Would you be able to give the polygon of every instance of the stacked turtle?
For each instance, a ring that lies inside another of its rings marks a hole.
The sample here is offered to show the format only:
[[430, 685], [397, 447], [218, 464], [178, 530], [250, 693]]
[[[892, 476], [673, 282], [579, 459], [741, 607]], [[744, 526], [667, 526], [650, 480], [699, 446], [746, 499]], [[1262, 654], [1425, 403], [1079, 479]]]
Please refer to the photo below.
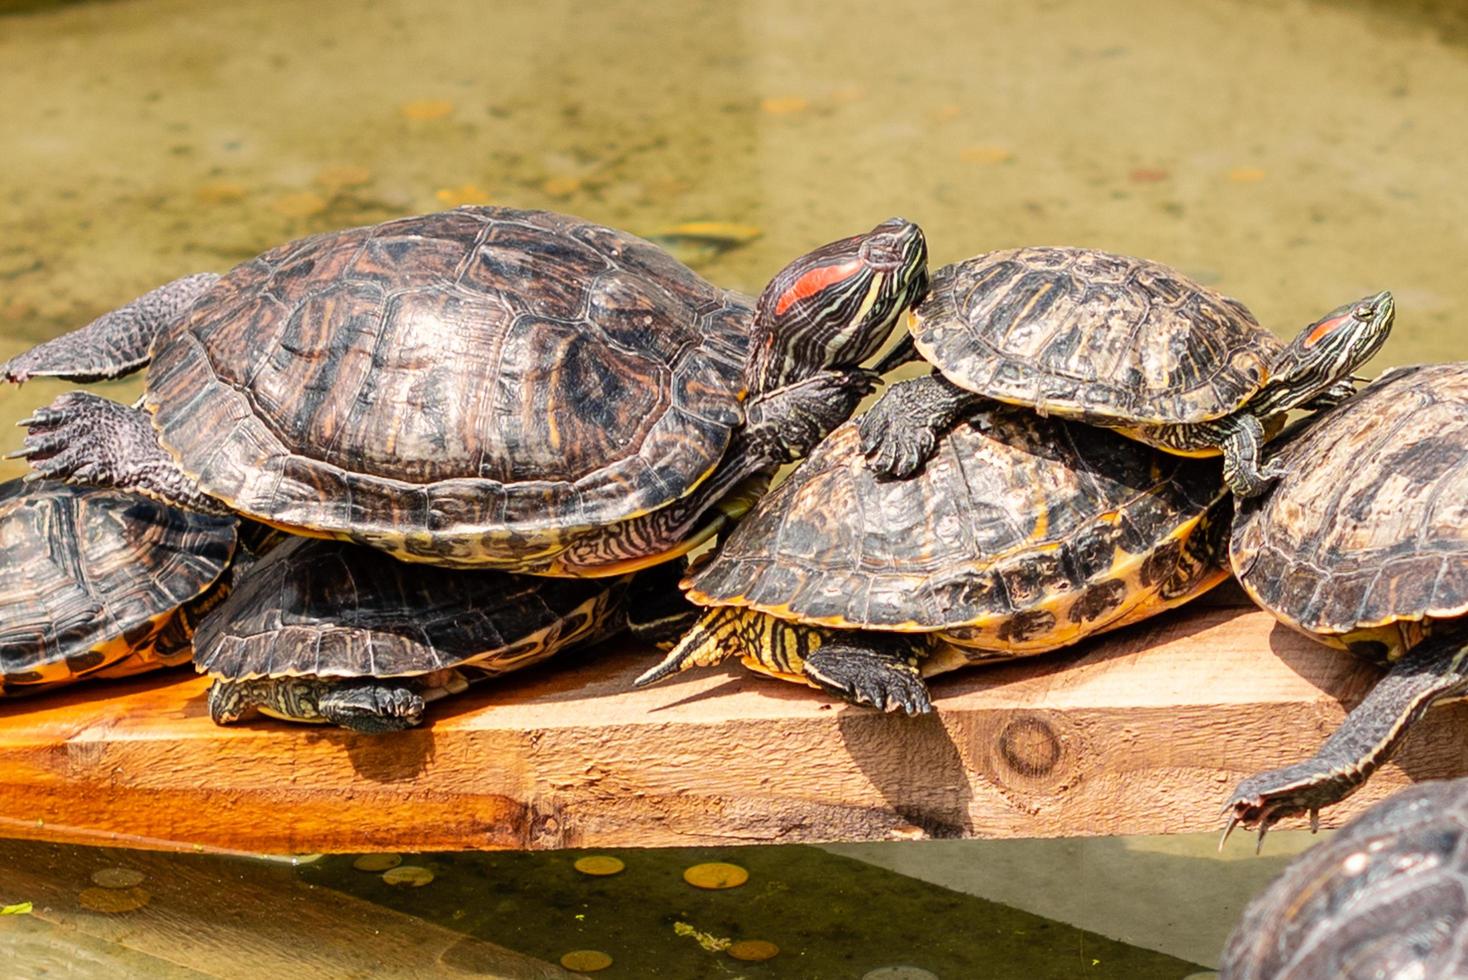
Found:
[[[411, 562], [545, 576], [615, 578], [680, 557], [739, 516], [778, 466], [803, 456], [871, 390], [877, 375], [859, 366], [883, 345], [901, 313], [926, 289], [926, 250], [920, 229], [900, 218], [818, 249], [781, 270], [757, 301], [713, 286], [650, 243], [610, 228], [548, 212], [472, 207], [309, 238], [274, 249], [222, 276], [201, 273], [176, 280], [85, 326], [0, 365], [8, 381], [51, 375], [85, 382], [150, 368], [141, 408], [130, 408], [86, 392], [69, 393], [33, 415], [22, 453], [43, 476], [138, 494], [199, 513], [243, 516], [292, 533], [356, 542]], [[411, 661], [408, 677], [444, 656], [432, 640], [429, 658], [323, 664], [301, 643], [276, 642], [260, 657], [221, 656], [220, 676], [249, 685], [247, 703], [311, 720], [335, 720], [368, 729], [412, 723], [421, 705], [399, 685], [342, 687], [342, 678], [374, 677]], [[568, 608], [559, 596], [540, 616], [510, 615], [504, 627], [542, 650], [552, 620], [565, 636], [595, 633], [560, 623]], [[369, 595], [386, 623], [411, 618], [399, 583]], [[331, 680], [332, 696], [263, 692], [272, 681], [301, 690], [302, 677]], [[269, 566], [287, 578], [313, 566], [293, 548]], [[220, 721], [234, 717], [242, 702], [221, 693], [213, 699]], [[505, 656], [497, 636], [487, 641], [482, 664]], [[258, 632], [248, 592], [237, 614]], [[550, 588], [506, 582], [490, 589]]]
[[1390, 293], [1378, 294], [1329, 312], [1284, 347], [1241, 305], [1157, 263], [1088, 249], [1029, 248], [991, 253], [941, 269], [909, 318], [911, 338], [884, 361], [883, 369], [921, 353], [938, 373], [895, 384], [860, 421], [839, 429], [782, 485], [756, 505], [719, 553], [687, 580], [691, 599], [712, 609], [659, 666], [638, 679], [643, 684], [733, 655], [758, 670], [825, 688], [853, 702], [920, 712], [931, 709], [921, 677], [959, 665], [1052, 650], [1180, 604], [1225, 578], [1230, 497], [1261, 494], [1284, 469], [1260, 463], [1261, 448], [1293, 407], [1326, 408], [1353, 395], [1352, 371], [1381, 347], [1395, 315]]
[[189, 661], [195, 625], [228, 591], [237, 543], [237, 521], [232, 517], [188, 511], [116, 491], [76, 488], [55, 482], [11, 480], [0, 488], [0, 696], [29, 693], [88, 677], [121, 677]]

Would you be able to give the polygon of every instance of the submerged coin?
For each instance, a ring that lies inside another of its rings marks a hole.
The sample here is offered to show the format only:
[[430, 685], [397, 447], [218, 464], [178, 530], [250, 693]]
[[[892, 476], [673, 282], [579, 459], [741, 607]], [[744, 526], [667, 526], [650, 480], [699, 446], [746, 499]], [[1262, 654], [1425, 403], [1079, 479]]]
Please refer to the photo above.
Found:
[[718, 862], [710, 862], [690, 867], [683, 872], [683, 879], [691, 885], [705, 889], [726, 889], [740, 886], [747, 882], [749, 875], [746, 869], [733, 864]]
[[612, 966], [613, 960], [611, 956], [598, 950], [576, 950], [564, 954], [560, 959], [560, 964], [566, 969], [581, 973], [596, 972]]
[[771, 942], [755, 939], [735, 941], [727, 950], [730, 956], [738, 960], [754, 962], [771, 959], [779, 953], [779, 947]]
[[78, 896], [79, 904], [92, 911], [107, 913], [120, 913], [133, 911], [146, 905], [151, 899], [150, 893], [139, 887], [121, 888], [91, 887], [83, 890]]
[[419, 866], [403, 865], [386, 870], [381, 877], [388, 885], [414, 887], [420, 887], [429, 883], [434, 879], [433, 873], [426, 868]]
[[360, 855], [354, 860], [352, 866], [357, 870], [365, 872], [383, 872], [401, 865], [403, 860], [401, 855], [394, 853], [376, 853]]
[[91, 875], [91, 879], [94, 884], [103, 888], [116, 889], [124, 889], [133, 887], [142, 883], [145, 878], [143, 873], [135, 869], [117, 867], [98, 869]]
[[618, 874], [625, 869], [625, 862], [615, 857], [607, 855], [590, 855], [577, 859], [572, 866], [579, 872], [587, 875], [598, 876], [606, 876]]

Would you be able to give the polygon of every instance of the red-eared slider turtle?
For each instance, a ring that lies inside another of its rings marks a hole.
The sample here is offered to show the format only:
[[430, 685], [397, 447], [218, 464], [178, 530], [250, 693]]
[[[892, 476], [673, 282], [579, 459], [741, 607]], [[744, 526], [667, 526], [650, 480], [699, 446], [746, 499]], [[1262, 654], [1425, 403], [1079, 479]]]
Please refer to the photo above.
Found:
[[13, 480], [0, 485], [0, 694], [19, 694], [84, 677], [115, 677], [188, 662], [194, 623], [228, 588], [228, 570], [236, 545], [236, 519], [181, 510], [115, 491], [72, 488], [55, 482]]
[[1220, 980], [1334, 980], [1348, 978], [1412, 978], [1416, 980], [1453, 980], [1468, 976], [1468, 779], [1430, 782], [1408, 788], [1366, 811], [1331, 837], [1295, 859], [1269, 887], [1251, 902], [1227, 943], [1221, 962]]
[[1216, 460], [1181, 459], [1113, 433], [1001, 405], [972, 414], [940, 436], [936, 453], [919, 476], [899, 481], [881, 479], [865, 464], [855, 421], [836, 429], [790, 477], [758, 503], [715, 556], [685, 580], [691, 601], [712, 608], [660, 665], [637, 679], [642, 684], [735, 655], [757, 670], [824, 688], [856, 703], [917, 713], [932, 710], [921, 677], [957, 666], [1053, 650], [1179, 604], [1222, 580], [1229, 500]]
[[344, 542], [294, 538], [276, 548], [243, 576], [233, 592], [200, 624], [195, 643], [195, 666], [216, 678], [209, 695], [210, 715], [221, 725], [261, 712], [289, 720], [332, 723], [363, 732], [388, 732], [419, 724], [427, 701], [463, 690], [470, 682], [519, 669], [571, 648], [607, 637], [626, 627], [630, 617], [647, 639], [659, 629], [676, 634], [691, 624], [694, 612], [676, 586], [682, 562], [671, 562], [631, 576], [595, 578], [548, 578], [483, 569], [465, 570], [405, 564], [377, 550]]
[[1279, 818], [1308, 811], [1314, 821], [1320, 809], [1353, 793], [1394, 750], [1407, 730], [1434, 702], [1468, 692], [1468, 504], [1468, 362], [1402, 368], [1387, 373], [1340, 407], [1308, 421], [1285, 439], [1275, 455], [1287, 472], [1266, 494], [1239, 508], [1231, 534], [1230, 559], [1235, 573], [1252, 598], [1290, 627], [1390, 667], [1384, 677], [1310, 760], [1243, 780], [1231, 796], [1229, 829], [1238, 821], [1264, 832]]
[[1240, 304], [1159, 263], [1083, 248], [1034, 247], [988, 253], [938, 270], [927, 296], [908, 318], [914, 348], [941, 373], [894, 385], [866, 417], [862, 427], [863, 447], [878, 470], [899, 477], [915, 471], [931, 452], [935, 437], [982, 397], [1031, 407], [1040, 412], [1115, 428], [1165, 450], [1186, 455], [1225, 455], [1225, 480], [1239, 496], [1258, 494], [1278, 472], [1259, 468], [1260, 444], [1277, 428], [1287, 409], [1331, 405], [1352, 393], [1351, 373], [1378, 350], [1390, 330], [1395, 306], [1386, 291], [1339, 308], [1305, 329], [1289, 346], [1283, 346]]
[[902, 309], [926, 287], [926, 249], [920, 229], [901, 218], [818, 249], [779, 272], [757, 303], [709, 284], [656, 246], [628, 234], [556, 213], [469, 207], [312, 237], [274, 249], [224, 275], [190, 275], [0, 366], [10, 381], [44, 374], [88, 381], [151, 366], [141, 411], [75, 391], [34, 415], [22, 454], [47, 476], [138, 491], [178, 504], [206, 509], [227, 507], [288, 531], [368, 543], [407, 560], [563, 575], [611, 575], [676, 556], [711, 534], [744, 481], [803, 455], [870, 391], [875, 374], [857, 368], [885, 341]]

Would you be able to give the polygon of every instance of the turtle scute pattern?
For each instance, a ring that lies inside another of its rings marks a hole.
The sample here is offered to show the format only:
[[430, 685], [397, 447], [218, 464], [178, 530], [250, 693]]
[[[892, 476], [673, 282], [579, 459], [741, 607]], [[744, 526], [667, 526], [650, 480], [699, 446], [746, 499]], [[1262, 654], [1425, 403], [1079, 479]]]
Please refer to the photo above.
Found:
[[1220, 980], [1302, 980], [1391, 977], [1452, 978], [1468, 975], [1468, 779], [1414, 785], [1372, 808], [1330, 838], [1299, 857], [1250, 905], [1229, 940], [1222, 958]]
[[911, 328], [921, 352], [959, 386], [992, 397], [1073, 417], [1157, 423], [1193, 422], [1220, 417], [1234, 410], [1267, 379], [1269, 365], [1283, 347], [1241, 303], [1187, 279], [1170, 267], [1144, 259], [1080, 248], [1034, 247], [988, 253], [939, 270], [933, 279], [928, 298], [918, 309]]
[[0, 485], [0, 690], [10, 693], [115, 668], [140, 648], [155, 646], [160, 662], [178, 663], [187, 658], [188, 630], [173, 622], [175, 611], [208, 591], [225, 572], [235, 549], [235, 519], [186, 512], [143, 498], [112, 491], [73, 488], [60, 483], [12, 481]]
[[625, 589], [625, 581], [547, 578], [485, 570], [457, 570], [406, 564], [373, 549], [337, 541], [297, 538], [279, 546], [246, 575], [228, 599], [204, 620], [197, 633], [195, 663], [200, 671], [233, 680], [301, 676], [328, 678], [413, 676], [471, 665], [481, 674], [503, 673], [525, 666], [574, 642], [604, 633]]
[[161, 439], [210, 493], [246, 511], [284, 524], [400, 536], [404, 527], [428, 536], [443, 526], [482, 525], [511, 533], [609, 523], [657, 508], [688, 491], [716, 462], [741, 418], [742, 374], [749, 340], [750, 300], [709, 284], [655, 246], [631, 236], [561, 215], [496, 208], [463, 208], [310, 238], [275, 249], [231, 271], [198, 305], [181, 335], [156, 349], [146, 407], [155, 414]]
[[1277, 453], [1289, 476], [1273, 492], [1242, 505], [1231, 544], [1233, 566], [1247, 589], [1265, 606], [1305, 631], [1327, 635], [1348, 634], [1358, 628], [1392, 621], [1449, 618], [1468, 614], [1468, 411], [1468, 363], [1407, 367], [1387, 373], [1343, 406], [1303, 427]]
[[[1222, 491], [1217, 461], [1173, 457], [1110, 432], [1000, 407], [950, 429], [922, 474], [910, 480], [880, 480], [864, 463], [855, 421], [840, 427], [742, 522], [714, 560], [695, 573], [689, 598], [704, 604], [746, 606], [813, 625], [945, 632], [954, 642], [965, 643], [963, 627], [1003, 621], [999, 647], [1020, 649], [1029, 638], [1053, 633], [1059, 616], [1076, 626], [1113, 617], [1142, 590], [1165, 594], [1174, 575], [1195, 580], [1200, 572], [1195, 555], [1170, 535], [1175, 527], [1198, 519]], [[1137, 567], [1127, 574], [1116, 570], [1129, 560]]]

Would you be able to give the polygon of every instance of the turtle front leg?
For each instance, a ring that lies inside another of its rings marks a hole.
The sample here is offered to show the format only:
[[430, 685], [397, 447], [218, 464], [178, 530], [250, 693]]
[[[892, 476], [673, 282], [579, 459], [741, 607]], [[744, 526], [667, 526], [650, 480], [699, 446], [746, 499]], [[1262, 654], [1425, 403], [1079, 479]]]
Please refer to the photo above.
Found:
[[1261, 467], [1261, 453], [1265, 438], [1263, 425], [1257, 417], [1245, 411], [1217, 423], [1203, 423], [1218, 426], [1218, 444], [1224, 456], [1223, 472], [1224, 480], [1236, 497], [1243, 498], [1257, 496], [1265, 492], [1274, 481], [1284, 474], [1284, 469], [1275, 461]]
[[409, 687], [384, 681], [321, 683], [327, 688], [317, 696], [317, 709], [322, 719], [342, 727], [367, 734], [377, 734], [401, 730], [421, 724], [426, 704], [421, 695]]
[[878, 634], [860, 633], [848, 638], [828, 639], [802, 659], [802, 673], [813, 683], [853, 704], [868, 705], [882, 711], [901, 708], [908, 715], [928, 714], [934, 711], [928, 690], [920, 672], [921, 648], [905, 638], [893, 638]]
[[1303, 762], [1252, 776], [1239, 783], [1224, 810], [1230, 815], [1223, 835], [1224, 841], [1236, 824], [1258, 828], [1260, 845], [1270, 826], [1282, 818], [1309, 812], [1314, 830], [1320, 809], [1347, 798], [1364, 784], [1371, 774], [1391, 757], [1408, 729], [1436, 702], [1462, 695], [1468, 690], [1468, 633], [1459, 631], [1452, 635], [1433, 636], [1402, 656], [1313, 757]]
[[938, 439], [958, 421], [984, 400], [981, 396], [958, 387], [939, 375], [933, 374], [893, 384], [861, 420], [860, 431], [862, 449], [872, 470], [880, 474], [901, 479], [918, 472], [936, 450]]
[[924, 647], [911, 638], [856, 631], [828, 630], [780, 620], [752, 610], [720, 607], [706, 614], [662, 662], [635, 679], [634, 686], [643, 687], [694, 666], [710, 666], [737, 655], [749, 668], [788, 681], [807, 684], [835, 694], [848, 702], [884, 710], [899, 708], [912, 715], [930, 712], [933, 707], [918, 667]]
[[859, 368], [820, 371], [787, 385], [753, 397], [746, 408], [745, 425], [730, 448], [730, 456], [743, 455], [746, 459], [744, 474], [757, 472], [771, 465], [793, 462], [805, 457], [829, 433], [848, 419], [860, 401], [874, 390], [880, 378], [876, 372]]
[[147, 413], [87, 392], [75, 391], [62, 394], [51, 404], [18, 423], [29, 429], [21, 449], [9, 454], [9, 458], [27, 458], [38, 476], [84, 485], [134, 492], [185, 509], [224, 515], [232, 513], [218, 501], [203, 492], [160, 445]]
[[247, 719], [261, 713], [288, 720], [312, 723], [328, 722], [363, 733], [375, 734], [406, 729], [421, 723], [425, 705], [422, 696], [407, 686], [386, 681], [335, 681], [304, 677], [292, 677], [242, 681], [216, 679], [209, 692], [208, 703], [212, 720], [221, 725]]
[[0, 378], [20, 384], [31, 377], [54, 376], [81, 383], [124, 376], [140, 369], [148, 363], [153, 342], [159, 334], [185, 316], [199, 298], [216, 284], [220, 277], [212, 273], [202, 273], [181, 278], [155, 289], [125, 306], [105, 314], [83, 327], [36, 346], [0, 365]]
[[1355, 379], [1347, 378], [1335, 383], [1300, 406], [1304, 410], [1314, 412], [1325, 411], [1336, 407], [1355, 395], [1357, 391]]

